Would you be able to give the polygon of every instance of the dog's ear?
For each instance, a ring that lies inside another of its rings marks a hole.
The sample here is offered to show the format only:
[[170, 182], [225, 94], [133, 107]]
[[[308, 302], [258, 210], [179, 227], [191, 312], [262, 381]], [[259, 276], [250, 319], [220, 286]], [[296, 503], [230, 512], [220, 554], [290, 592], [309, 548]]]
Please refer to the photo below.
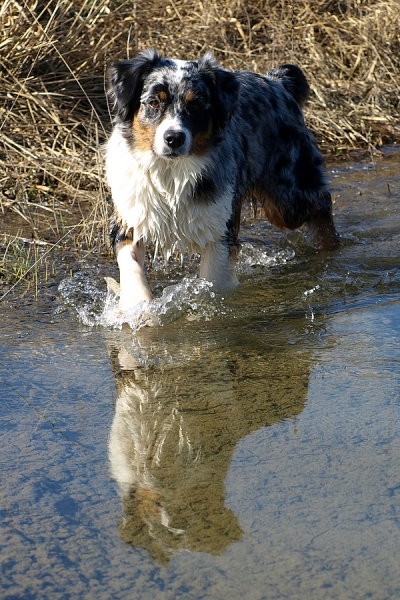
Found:
[[117, 117], [122, 121], [127, 121], [132, 120], [139, 107], [142, 90], [145, 76], [150, 73], [161, 57], [155, 50], [146, 50], [136, 55], [133, 59], [129, 59], [116, 63], [109, 68], [108, 73], [108, 92], [109, 96], [113, 102]]
[[199, 60], [199, 69], [205, 76], [211, 91], [216, 125], [219, 130], [223, 129], [231, 116], [237, 103], [239, 91], [239, 82], [235, 73], [224, 69], [218, 64], [212, 54], [208, 53]]

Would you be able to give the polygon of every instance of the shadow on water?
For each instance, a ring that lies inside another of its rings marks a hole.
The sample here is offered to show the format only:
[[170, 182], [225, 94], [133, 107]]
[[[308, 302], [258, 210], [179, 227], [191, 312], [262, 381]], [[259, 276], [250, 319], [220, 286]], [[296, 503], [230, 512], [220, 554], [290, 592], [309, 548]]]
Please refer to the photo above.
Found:
[[337, 225], [343, 241], [340, 250], [329, 255], [312, 251], [299, 233], [281, 234], [262, 221], [246, 218], [242, 231], [243, 245], [239, 266], [240, 288], [225, 299], [193, 276], [197, 263], [153, 265], [151, 280], [157, 298], [151, 307], [161, 326], [144, 328], [133, 314], [129, 327], [116, 316], [114, 299], [106, 296], [104, 278], [115, 265], [84, 265], [38, 302], [2, 306], [0, 349], [0, 427], [3, 440], [0, 467], [3, 480], [0, 541], [2, 556], [1, 598], [96, 598], [237, 599], [360, 599], [390, 600], [400, 596], [398, 580], [399, 467], [400, 291], [400, 183], [398, 154], [377, 164], [331, 167]]

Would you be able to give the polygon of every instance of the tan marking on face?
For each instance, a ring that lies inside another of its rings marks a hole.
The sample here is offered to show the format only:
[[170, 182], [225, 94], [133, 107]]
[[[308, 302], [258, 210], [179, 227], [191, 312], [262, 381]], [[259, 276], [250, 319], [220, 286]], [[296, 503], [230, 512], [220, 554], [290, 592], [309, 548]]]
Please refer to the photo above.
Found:
[[186, 104], [194, 101], [196, 96], [193, 90], [188, 90], [185, 94], [183, 99]]
[[151, 150], [153, 147], [153, 143], [155, 132], [154, 126], [144, 124], [140, 119], [135, 116], [132, 127], [134, 135], [135, 145], [136, 148], [143, 151]]
[[158, 97], [160, 101], [160, 102], [165, 103], [167, 101], [168, 97], [167, 93], [165, 91], [161, 91], [158, 93]]
[[208, 127], [206, 132], [198, 133], [194, 138], [193, 149], [193, 153], [200, 156], [205, 154], [209, 147], [211, 142], [212, 132], [212, 123], [210, 118]]

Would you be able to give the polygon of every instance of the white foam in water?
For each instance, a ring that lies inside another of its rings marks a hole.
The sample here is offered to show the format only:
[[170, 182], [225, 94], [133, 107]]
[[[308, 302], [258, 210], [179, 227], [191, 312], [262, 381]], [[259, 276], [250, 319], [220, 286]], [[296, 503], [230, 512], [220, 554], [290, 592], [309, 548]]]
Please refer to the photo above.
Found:
[[102, 314], [99, 320], [99, 324], [115, 327], [120, 327], [126, 322], [133, 330], [137, 330], [146, 325], [163, 325], [184, 317], [190, 320], [210, 319], [218, 309], [214, 301], [216, 296], [211, 283], [197, 278], [183, 278], [181, 282], [165, 287], [160, 298], [143, 302], [133, 309], [123, 313], [119, 310], [117, 297], [113, 294], [109, 294]]
[[312, 288], [304, 291], [303, 294], [305, 297], [309, 296], [313, 294], [320, 289], [321, 286], [318, 284]]
[[265, 248], [245, 241], [241, 246], [241, 251], [239, 257], [238, 268], [239, 272], [247, 273], [248, 272], [256, 267], [269, 267], [283, 265], [294, 259], [295, 253], [293, 249], [289, 248], [271, 251], [271, 249], [263, 249]]
[[181, 282], [166, 287], [160, 297], [150, 301], [145, 301], [128, 311], [121, 311], [118, 305], [119, 299], [117, 294], [112, 291], [106, 291], [106, 285], [104, 280], [93, 281], [88, 278], [87, 273], [76, 273], [75, 275], [62, 281], [59, 286], [59, 292], [66, 303], [74, 307], [80, 319], [85, 325], [94, 326], [98, 325], [106, 327], [121, 328], [126, 323], [135, 331], [147, 325], [163, 325], [183, 317], [189, 320], [208, 320], [219, 310], [215, 300], [216, 296], [211, 283], [197, 278], [183, 278]]
[[[208, 320], [218, 314], [224, 313], [225, 309], [214, 292], [212, 283], [195, 277], [183, 277], [180, 282], [165, 287], [161, 296], [150, 301], [145, 301], [128, 311], [122, 312], [119, 308], [118, 291], [111, 289], [107, 290], [106, 282], [99, 275], [88, 270], [82, 270], [63, 280], [59, 286], [59, 292], [65, 303], [73, 307], [82, 323], [89, 326], [100, 326], [119, 329], [127, 323], [134, 332], [149, 324], [161, 326], [183, 317], [189, 320]], [[272, 251], [264, 246], [255, 245], [249, 242], [243, 242], [237, 269], [239, 273], [246, 274], [253, 271], [255, 267], [267, 268], [286, 264], [294, 258], [295, 252], [290, 248]]]
[[[107, 296], [105, 285], [100, 285], [99, 280], [95, 279], [93, 272], [87, 270], [78, 272], [71, 276], [61, 281], [57, 289], [65, 303], [71, 306], [76, 310], [81, 321], [87, 325], [94, 326], [102, 309]], [[101, 280], [102, 284], [105, 281]]]

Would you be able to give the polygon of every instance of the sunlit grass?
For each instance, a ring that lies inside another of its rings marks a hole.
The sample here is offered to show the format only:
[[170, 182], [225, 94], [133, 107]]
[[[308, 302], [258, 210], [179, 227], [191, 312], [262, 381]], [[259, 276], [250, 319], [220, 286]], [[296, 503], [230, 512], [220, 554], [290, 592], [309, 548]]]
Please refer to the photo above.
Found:
[[[105, 69], [112, 61], [130, 56], [139, 48], [154, 47], [168, 55], [192, 59], [209, 50], [228, 68], [250, 69], [262, 72], [282, 62], [295, 62], [303, 68], [311, 84], [312, 94], [305, 116], [324, 151], [337, 156], [354, 149], [373, 151], [382, 144], [399, 139], [400, 55], [399, 49], [398, 0], [361, 0], [351, 3], [324, 0], [254, 1], [232, 0], [203, 2], [199, 0], [143, 0], [139, 2], [108, 0], [51, 0], [40, 2], [6, 0], [0, 6], [0, 64], [2, 75], [0, 100], [0, 214], [12, 214], [16, 227], [24, 227], [24, 237], [53, 245], [66, 236], [69, 245], [78, 249], [106, 251], [109, 209], [108, 191], [105, 187], [101, 147], [110, 131], [110, 116], [105, 97]], [[1, 259], [1, 277], [14, 281], [23, 275], [37, 247], [8, 241]]]

